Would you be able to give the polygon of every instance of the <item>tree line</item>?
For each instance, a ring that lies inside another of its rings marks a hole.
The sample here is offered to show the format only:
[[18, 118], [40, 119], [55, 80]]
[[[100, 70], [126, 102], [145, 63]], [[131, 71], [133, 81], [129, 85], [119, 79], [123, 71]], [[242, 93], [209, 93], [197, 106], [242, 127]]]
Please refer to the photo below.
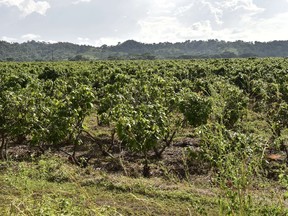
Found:
[[231, 42], [216, 40], [209, 40], [205, 41], [201, 40], [188, 40], [184, 42], [179, 42], [175, 43], [165, 42], [149, 44], [138, 42], [131, 39], [113, 46], [104, 45], [100, 47], [96, 47], [63, 42], [53, 43], [30, 41], [23, 43], [11, 43], [3, 41], [0, 41], [0, 61], [59, 61], [63, 60], [78, 61], [82, 61], [102, 59], [114, 60], [121, 59], [128, 59], [132, 60], [139, 59], [145, 59], [149, 60], [156, 59], [184, 59], [207, 58], [218, 58], [273, 57], [284, 57], [288, 56], [288, 41], [254, 42], [235, 41]]

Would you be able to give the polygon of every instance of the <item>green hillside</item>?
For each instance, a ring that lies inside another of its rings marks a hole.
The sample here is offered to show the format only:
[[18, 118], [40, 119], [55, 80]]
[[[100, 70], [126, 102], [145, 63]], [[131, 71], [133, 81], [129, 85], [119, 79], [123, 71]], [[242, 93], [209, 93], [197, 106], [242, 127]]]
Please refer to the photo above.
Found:
[[87, 46], [61, 42], [53, 44], [42, 42], [31, 41], [19, 44], [20, 43], [9, 43], [4, 41], [0, 41], [0, 60], [5, 61], [46, 61], [77, 60], [113, 59], [174, 59], [178, 58], [182, 59], [201, 58], [221, 58], [244, 57], [284, 57], [288, 56], [288, 41], [254, 42], [248, 42], [240, 41], [230, 42], [214, 40], [202, 41], [188, 41], [176, 43], [167, 42], [150, 44], [141, 43], [133, 40], [129, 40], [114, 46], [110, 46], [104, 45], [100, 47]]

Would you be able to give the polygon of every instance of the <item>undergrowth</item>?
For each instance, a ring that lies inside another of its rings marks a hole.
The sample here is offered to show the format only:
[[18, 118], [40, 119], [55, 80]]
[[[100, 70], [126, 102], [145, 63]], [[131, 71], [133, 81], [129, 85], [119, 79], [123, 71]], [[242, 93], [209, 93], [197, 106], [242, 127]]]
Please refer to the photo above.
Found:
[[249, 178], [249, 187], [247, 183], [248, 179], [244, 178], [244, 168], [238, 171], [239, 179], [233, 179], [234, 186], [230, 186], [221, 179], [214, 180], [208, 181], [203, 177], [199, 176], [200, 180], [192, 182], [185, 180], [171, 182], [160, 178], [132, 178], [127, 176], [111, 174], [94, 170], [91, 166], [84, 169], [67, 163], [61, 158], [49, 155], [44, 155], [40, 159], [30, 162], [2, 162], [0, 180], [0, 215], [7, 215], [287, 215], [286, 193], [282, 190], [267, 190], [276, 188], [268, 182], [258, 182], [259, 189], [253, 188], [253, 181]]

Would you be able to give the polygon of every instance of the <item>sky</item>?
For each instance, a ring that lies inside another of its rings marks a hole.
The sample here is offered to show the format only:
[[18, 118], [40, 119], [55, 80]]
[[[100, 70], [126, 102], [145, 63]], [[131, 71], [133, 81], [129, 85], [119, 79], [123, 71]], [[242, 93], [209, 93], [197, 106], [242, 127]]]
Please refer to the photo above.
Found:
[[288, 0], [0, 0], [0, 40], [11, 42], [22, 42], [30, 40], [52, 42], [68, 42], [98, 46], [105, 44], [110, 45], [116, 45], [130, 39], [145, 43], [172, 42], [182, 42], [188, 40], [203, 40], [214, 39], [230, 41], [242, 40], [247, 41], [259, 41], [288, 40]]

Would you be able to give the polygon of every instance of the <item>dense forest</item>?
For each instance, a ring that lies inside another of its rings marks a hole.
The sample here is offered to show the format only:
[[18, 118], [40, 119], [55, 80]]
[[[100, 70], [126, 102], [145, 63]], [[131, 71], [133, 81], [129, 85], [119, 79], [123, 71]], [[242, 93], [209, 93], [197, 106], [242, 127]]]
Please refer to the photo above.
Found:
[[246, 57], [284, 57], [288, 56], [288, 41], [254, 42], [249, 42], [239, 41], [229, 42], [217, 40], [211, 40], [205, 41], [201, 40], [197, 41], [189, 41], [174, 43], [167, 42], [148, 44], [142, 43], [132, 40], [128, 40], [122, 43], [119, 42], [116, 46], [110, 46], [104, 45], [100, 47], [96, 47], [85, 45], [79, 45], [65, 42], [51, 43], [31, 41], [23, 43], [11, 43], [3, 41], [0, 41], [0, 61], [51, 61], [68, 60], [72, 61], [83, 60], [110, 59], [174, 59], [211, 58], [223, 58]]

